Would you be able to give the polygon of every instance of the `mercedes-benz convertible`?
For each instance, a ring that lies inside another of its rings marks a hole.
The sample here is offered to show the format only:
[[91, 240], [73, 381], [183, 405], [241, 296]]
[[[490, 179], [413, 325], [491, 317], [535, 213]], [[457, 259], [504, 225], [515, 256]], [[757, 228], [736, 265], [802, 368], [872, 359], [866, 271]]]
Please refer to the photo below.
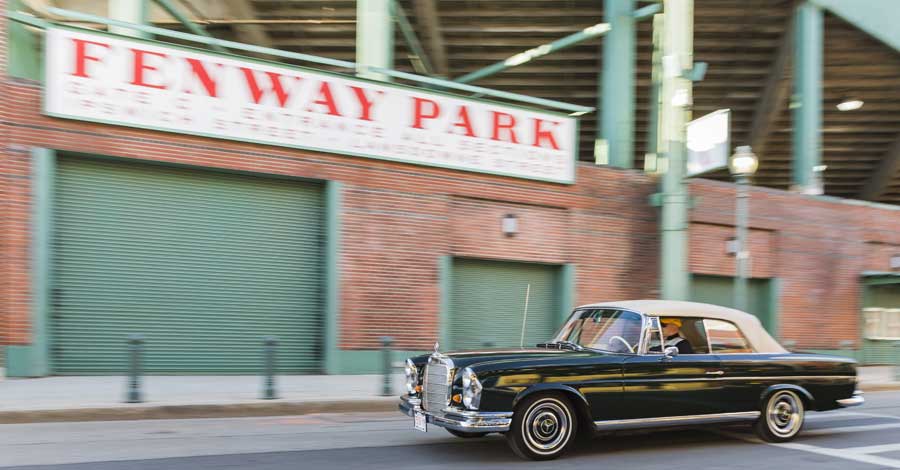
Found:
[[427, 432], [430, 426], [442, 427], [457, 437], [472, 438], [502, 432], [513, 450], [523, 458], [539, 460], [555, 459], [569, 448], [576, 435], [635, 428], [741, 422], [751, 423], [759, 437], [770, 442], [785, 442], [795, 437], [803, 426], [805, 413], [859, 405], [864, 401], [857, 387], [857, 368], [854, 360], [824, 355], [789, 352], [779, 345], [752, 315], [732, 309], [693, 302], [648, 300], [593, 304], [577, 308], [551, 341], [530, 348], [457, 352], [439, 352], [406, 360], [406, 393], [401, 399], [399, 409], [413, 419], [414, 428]]

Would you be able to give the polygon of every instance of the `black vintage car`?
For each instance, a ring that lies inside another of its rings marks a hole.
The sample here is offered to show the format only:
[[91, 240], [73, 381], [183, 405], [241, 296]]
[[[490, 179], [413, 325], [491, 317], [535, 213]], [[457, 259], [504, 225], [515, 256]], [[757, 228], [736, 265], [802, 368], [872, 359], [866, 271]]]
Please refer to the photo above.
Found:
[[510, 446], [521, 457], [538, 460], [554, 459], [564, 452], [577, 434], [648, 427], [751, 421], [759, 436], [769, 442], [782, 442], [792, 439], [801, 429], [806, 411], [824, 411], [863, 404], [862, 392], [857, 391], [856, 361], [838, 357], [788, 352], [769, 335], [754, 316], [731, 309], [692, 302], [648, 300], [589, 305], [577, 308], [552, 341], [528, 349], [494, 350], [447, 353], [436, 352], [406, 360], [407, 394], [401, 398], [400, 410], [414, 419], [414, 427], [425, 432], [429, 424], [445, 428], [453, 435], [470, 439], [494, 432], [504, 433]]

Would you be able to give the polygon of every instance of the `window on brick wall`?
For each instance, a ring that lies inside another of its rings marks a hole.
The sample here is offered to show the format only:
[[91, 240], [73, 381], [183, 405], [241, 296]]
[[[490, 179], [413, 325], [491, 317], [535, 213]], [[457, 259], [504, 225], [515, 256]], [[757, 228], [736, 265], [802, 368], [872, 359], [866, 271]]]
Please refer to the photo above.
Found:
[[900, 308], [887, 309], [885, 308], [867, 308], [863, 310], [864, 326], [864, 335], [866, 339], [877, 339], [900, 340]]

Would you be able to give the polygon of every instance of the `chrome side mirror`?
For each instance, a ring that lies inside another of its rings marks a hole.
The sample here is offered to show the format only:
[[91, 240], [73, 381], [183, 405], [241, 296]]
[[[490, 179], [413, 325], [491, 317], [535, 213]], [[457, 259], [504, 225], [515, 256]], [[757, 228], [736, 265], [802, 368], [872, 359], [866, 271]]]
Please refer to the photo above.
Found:
[[674, 346], [669, 346], [664, 349], [664, 354], [667, 359], [670, 359], [676, 356], [678, 356], [679, 352], [678, 348]]

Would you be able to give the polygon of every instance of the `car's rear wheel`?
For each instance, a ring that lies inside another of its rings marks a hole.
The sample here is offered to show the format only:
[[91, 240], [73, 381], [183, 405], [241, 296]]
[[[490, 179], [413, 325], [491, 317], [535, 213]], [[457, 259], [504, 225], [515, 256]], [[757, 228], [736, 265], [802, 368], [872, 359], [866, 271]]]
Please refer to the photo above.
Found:
[[549, 460], [557, 458], [569, 448], [577, 431], [577, 418], [572, 404], [565, 396], [555, 393], [538, 394], [527, 397], [516, 407], [509, 432], [506, 433], [506, 438], [513, 451], [522, 458], [533, 460]]
[[761, 415], [753, 427], [760, 438], [768, 442], [785, 442], [794, 438], [799, 432], [803, 426], [805, 414], [805, 407], [803, 401], [797, 393], [791, 390], [780, 390], [771, 394], [765, 402], [761, 410]]
[[451, 429], [446, 429], [449, 433], [457, 437], [464, 438], [476, 438], [483, 437], [489, 433], [483, 432], [470, 432], [462, 431]]

